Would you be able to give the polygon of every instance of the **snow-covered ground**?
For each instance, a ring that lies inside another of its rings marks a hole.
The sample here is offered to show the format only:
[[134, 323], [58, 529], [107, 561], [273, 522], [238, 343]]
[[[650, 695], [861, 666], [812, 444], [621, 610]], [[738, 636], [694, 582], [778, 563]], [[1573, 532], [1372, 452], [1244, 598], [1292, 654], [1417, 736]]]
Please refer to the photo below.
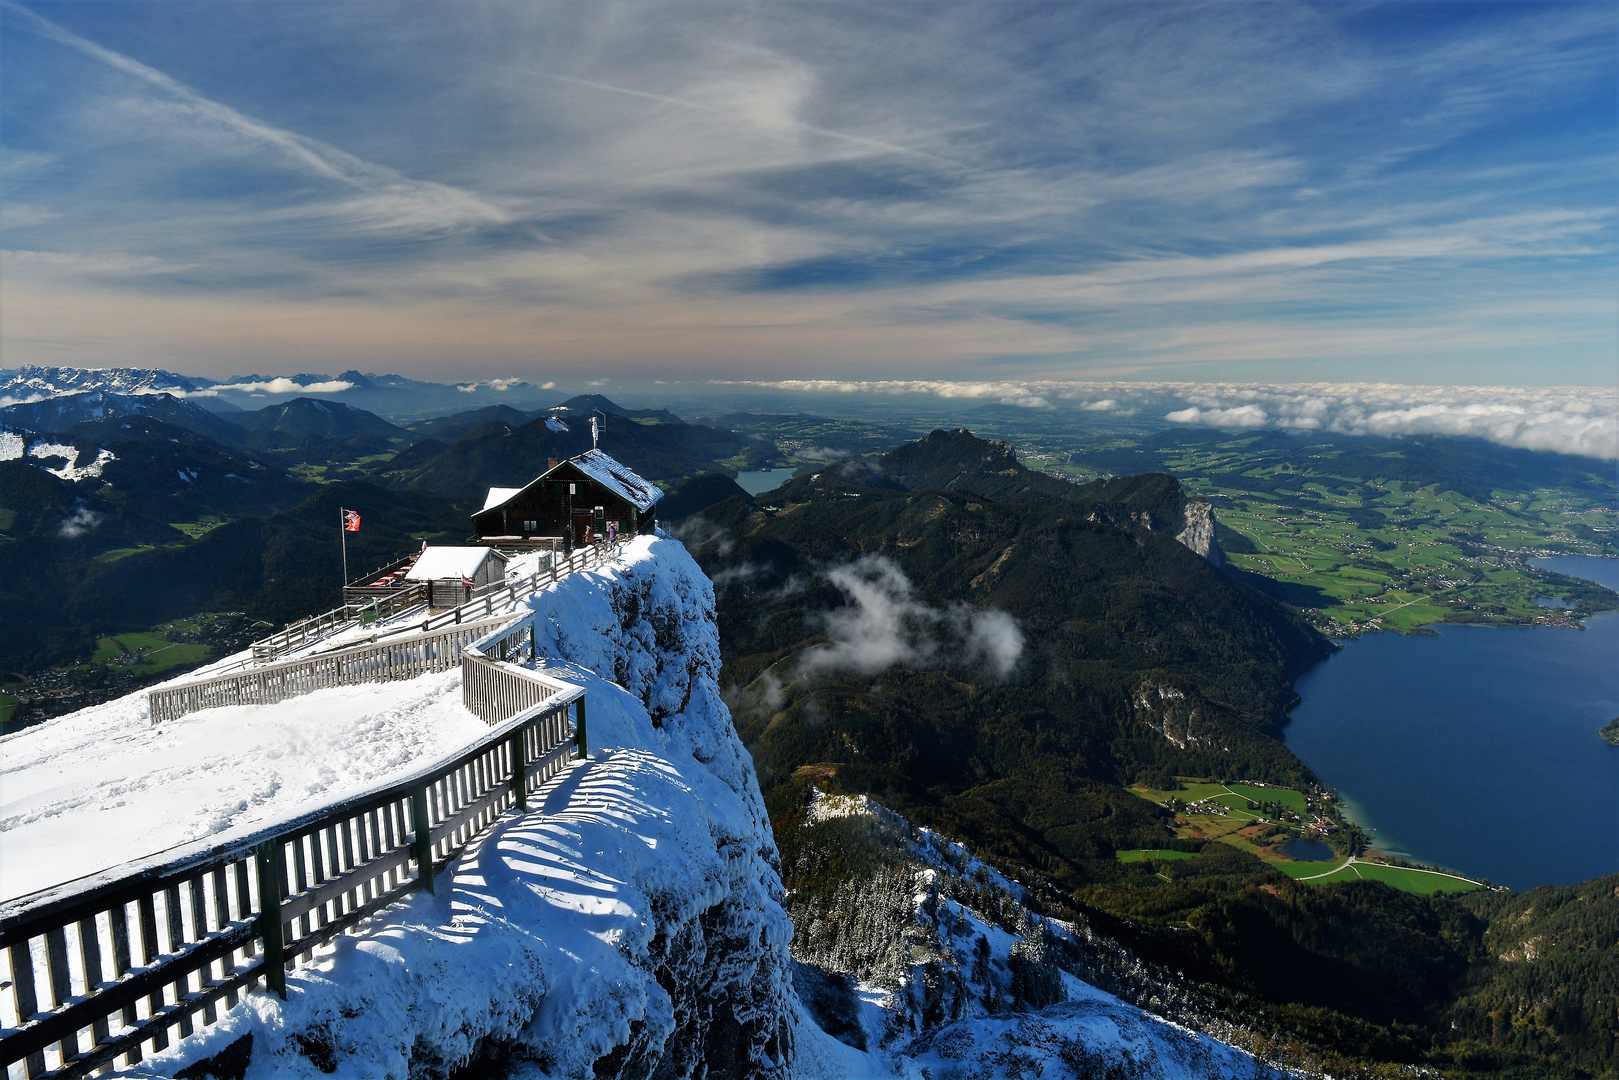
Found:
[[[438, 891], [395, 906], [288, 977], [289, 1000], [254, 994], [224, 1020], [142, 1064], [150, 1075], [168, 1075], [247, 1034], [252, 1036], [251, 1076], [432, 1077], [476, 1061], [468, 1074], [591, 1077], [604, 1057], [632, 1073], [786, 1076], [798, 1018], [771, 832], [749, 761], [718, 695], [719, 654], [711, 586], [677, 541], [642, 537], [608, 567], [578, 573], [522, 602], [539, 614], [537, 641], [550, 673], [586, 688], [591, 759], [567, 768], [531, 801], [531, 813], [502, 819], [440, 879]], [[4, 863], [10, 892], [105, 865], [90, 847], [129, 857], [218, 828], [260, 823], [315, 800], [326, 801], [427, 760], [488, 730], [460, 707], [458, 672], [404, 682], [326, 691], [267, 707], [209, 710], [160, 728], [149, 727], [144, 693], [51, 722], [6, 742]]]
[[[488, 727], [461, 706], [459, 669], [403, 682], [327, 689], [272, 705], [208, 709], [155, 729], [150, 723], [146, 690], [0, 738], [0, 902], [204, 837], [225, 839], [402, 776], [482, 736]], [[408, 632], [419, 612], [387, 622], [350, 626], [287, 655], [292, 658], [353, 644], [390, 632]], [[250, 667], [251, 653], [244, 651], [182, 676], [167, 685]], [[513, 561], [511, 576], [527, 576], [540, 568], [540, 557], [530, 554]], [[630, 561], [647, 558], [642, 549]], [[514, 615], [521, 605], [505, 605]]]
[[247, 831], [356, 792], [440, 758], [487, 732], [487, 726], [461, 705], [459, 669], [403, 682], [327, 689], [277, 704], [213, 708], [155, 728], [150, 722], [144, 691], [29, 728], [0, 741], [0, 900], [9, 899], [197, 839]]

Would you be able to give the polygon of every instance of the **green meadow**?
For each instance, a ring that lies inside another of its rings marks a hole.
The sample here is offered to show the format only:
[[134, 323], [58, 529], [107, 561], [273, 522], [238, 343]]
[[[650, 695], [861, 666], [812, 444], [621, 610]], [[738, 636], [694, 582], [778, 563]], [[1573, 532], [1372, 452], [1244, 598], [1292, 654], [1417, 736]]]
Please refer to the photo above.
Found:
[[1191, 859], [1196, 857], [1196, 853], [1169, 849], [1136, 849], [1116, 851], [1116, 858], [1121, 862], [1129, 863], [1159, 860], [1165, 860], [1170, 861]]
[[[1329, 861], [1299, 861], [1282, 854], [1278, 846], [1290, 836], [1304, 835], [1300, 828], [1283, 824], [1284, 834], [1270, 835], [1278, 823], [1264, 818], [1256, 807], [1278, 803], [1303, 816], [1307, 813], [1306, 794], [1297, 790], [1239, 783], [1223, 784], [1197, 778], [1177, 777], [1182, 789], [1169, 791], [1138, 786], [1128, 789], [1137, 796], [1164, 806], [1173, 799], [1187, 804], [1209, 800], [1228, 808], [1226, 815], [1177, 813], [1177, 837], [1194, 841], [1217, 841], [1257, 857], [1273, 869], [1310, 885], [1321, 885], [1361, 880], [1380, 881], [1402, 891], [1427, 895], [1437, 890], [1448, 893], [1468, 892], [1481, 887], [1480, 883], [1445, 874], [1360, 860], [1350, 861], [1342, 854]], [[1196, 858], [1195, 853], [1170, 850], [1137, 849], [1116, 851], [1117, 860], [1128, 863]]]
[[[208, 659], [212, 651], [208, 645], [172, 641], [162, 633], [132, 632], [101, 638], [95, 651], [90, 658], [91, 663], [111, 663], [127, 666], [135, 675], [144, 676], [156, 674], [178, 667], [193, 666]], [[171, 628], [176, 632], [183, 632], [179, 623]]]

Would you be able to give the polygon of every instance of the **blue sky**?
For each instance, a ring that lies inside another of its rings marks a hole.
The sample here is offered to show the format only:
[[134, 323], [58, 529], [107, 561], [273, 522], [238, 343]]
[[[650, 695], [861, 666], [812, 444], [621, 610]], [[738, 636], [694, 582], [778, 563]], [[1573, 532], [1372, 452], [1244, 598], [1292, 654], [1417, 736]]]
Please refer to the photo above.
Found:
[[828, 4], [132, 3], [0, 3], [0, 161], [5, 363], [144, 364], [206, 374], [372, 369], [431, 376], [808, 379], [961, 378], [1377, 381], [1461, 385], [1612, 385], [1619, 376], [1619, 279], [1615, 259], [1619, 6], [1612, 4]]

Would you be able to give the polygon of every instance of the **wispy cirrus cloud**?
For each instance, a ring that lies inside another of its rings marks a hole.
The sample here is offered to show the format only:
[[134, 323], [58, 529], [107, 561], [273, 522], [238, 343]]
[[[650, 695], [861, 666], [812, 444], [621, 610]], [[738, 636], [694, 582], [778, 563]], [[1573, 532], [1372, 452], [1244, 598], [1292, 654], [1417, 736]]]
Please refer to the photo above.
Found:
[[577, 365], [628, 376], [778, 372], [967, 379], [1125, 373], [1202, 378], [1404, 378], [1505, 382], [1533, 363], [1536, 381], [1605, 381], [1614, 356], [1613, 9], [1602, 4], [1448, 9], [1415, 23], [1399, 8], [1246, 5], [833, 8], [736, 0], [721, 6], [335, 3], [237, 18], [236, 9], [85, 5], [38, 11], [6, 0], [8, 139], [0, 163], [7, 189], [6, 348], [21, 361], [116, 362], [136, 355], [239, 371], [291, 353], [469, 379], [457, 366], [520, 360], [537, 381]]

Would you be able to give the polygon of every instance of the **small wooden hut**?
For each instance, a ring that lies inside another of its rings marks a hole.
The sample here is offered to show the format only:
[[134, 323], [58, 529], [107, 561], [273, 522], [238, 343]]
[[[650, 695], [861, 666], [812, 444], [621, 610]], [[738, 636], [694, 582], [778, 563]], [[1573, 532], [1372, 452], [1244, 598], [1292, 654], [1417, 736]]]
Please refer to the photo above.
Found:
[[608, 537], [610, 532], [623, 536], [649, 532], [654, 526], [654, 506], [663, 495], [662, 490], [597, 448], [564, 461], [552, 463], [545, 473], [520, 488], [490, 488], [483, 508], [472, 516], [477, 540], [494, 546], [531, 547], [551, 539], [565, 549]]
[[430, 607], [455, 607], [469, 600], [475, 588], [504, 581], [507, 559], [498, 551], [489, 546], [444, 547], [425, 547], [405, 576], [408, 581], [430, 583]]

